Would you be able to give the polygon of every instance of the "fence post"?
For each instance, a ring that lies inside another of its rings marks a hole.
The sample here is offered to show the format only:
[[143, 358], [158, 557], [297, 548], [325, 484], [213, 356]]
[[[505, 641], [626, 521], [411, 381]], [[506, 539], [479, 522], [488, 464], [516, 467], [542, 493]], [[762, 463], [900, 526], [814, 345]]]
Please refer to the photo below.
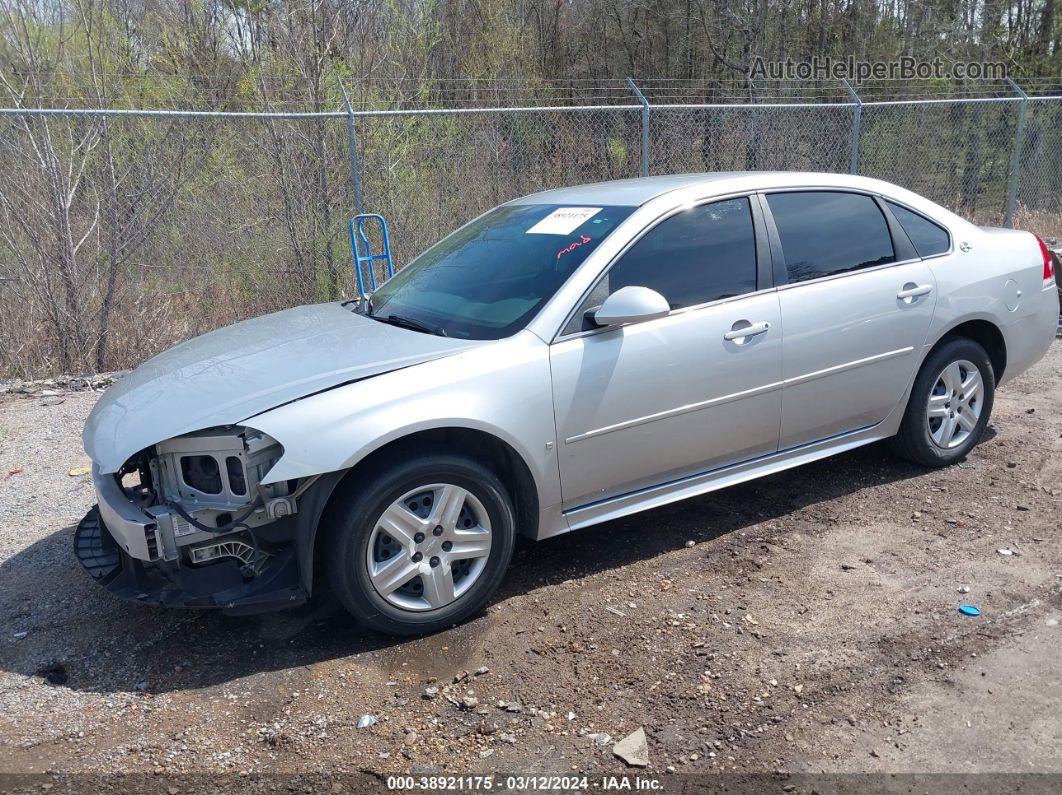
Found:
[[840, 78], [851, 99], [855, 104], [854, 111], [851, 144], [850, 165], [849, 172], [854, 175], [858, 173], [862, 119], [862, 101], [858, 94], [850, 84], [846, 78]]
[[1024, 141], [1025, 120], [1028, 96], [1008, 75], [1006, 82], [1021, 98], [1018, 104], [1018, 114], [1015, 137], [1010, 166], [1009, 180], [1004, 223], [1005, 227], [1012, 227], [1016, 206], [1018, 177], [1019, 173], [1021, 152]]
[[355, 118], [352, 106], [341, 78], [337, 78], [337, 80], [346, 111], [348, 149], [353, 195], [353, 214], [358, 214], [363, 208], [363, 202], [360, 166], [355, 127]]
[[641, 104], [642, 105], [641, 118], [641, 151], [640, 174], [643, 178], [649, 175], [649, 121], [650, 105], [632, 78], [627, 77], [627, 83]]

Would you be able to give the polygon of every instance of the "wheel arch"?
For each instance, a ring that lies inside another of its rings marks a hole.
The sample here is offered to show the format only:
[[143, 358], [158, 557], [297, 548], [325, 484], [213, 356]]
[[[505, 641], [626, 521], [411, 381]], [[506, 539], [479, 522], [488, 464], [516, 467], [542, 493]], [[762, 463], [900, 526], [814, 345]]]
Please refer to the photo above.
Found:
[[300, 505], [298, 516], [300, 521], [296, 539], [300, 569], [304, 587], [310, 593], [319, 561], [318, 528], [327, 522], [330, 508], [337, 503], [336, 497], [345, 487], [354, 487], [360, 477], [403, 457], [424, 455], [425, 451], [436, 450], [464, 454], [487, 463], [505, 485], [513, 502], [518, 532], [534, 538], [539, 522], [539, 489], [531, 468], [514, 446], [499, 436], [483, 429], [459, 425], [446, 425], [409, 431], [389, 438], [367, 452], [356, 462], [346, 469], [323, 476], [307, 494], [306, 506]]
[[1007, 350], [1005, 337], [999, 325], [990, 319], [982, 317], [970, 317], [955, 322], [940, 333], [934, 344], [926, 350], [923, 362], [938, 348], [948, 340], [960, 337], [971, 339], [981, 345], [989, 356], [995, 382], [1000, 382], [1007, 366]]

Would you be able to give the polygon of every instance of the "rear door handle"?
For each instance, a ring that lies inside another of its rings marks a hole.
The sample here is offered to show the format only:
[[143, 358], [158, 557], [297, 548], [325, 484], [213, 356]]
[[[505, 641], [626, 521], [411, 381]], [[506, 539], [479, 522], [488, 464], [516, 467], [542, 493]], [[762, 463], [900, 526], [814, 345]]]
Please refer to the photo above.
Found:
[[908, 301], [917, 297], [929, 294], [933, 289], [931, 285], [917, 285], [909, 283], [897, 293], [897, 299]]
[[759, 322], [754, 324], [747, 321], [738, 321], [732, 326], [732, 330], [723, 335], [725, 341], [733, 341], [755, 336], [766, 333], [770, 328], [770, 323], [766, 321]]

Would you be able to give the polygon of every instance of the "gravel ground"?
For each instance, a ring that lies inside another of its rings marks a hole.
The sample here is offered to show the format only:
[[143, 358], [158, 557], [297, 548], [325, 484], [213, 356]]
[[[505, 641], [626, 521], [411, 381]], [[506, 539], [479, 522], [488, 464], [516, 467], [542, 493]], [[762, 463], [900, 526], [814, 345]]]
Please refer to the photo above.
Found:
[[[87, 464], [78, 435], [97, 393], [75, 392], [56, 397], [0, 396], [0, 773], [142, 773], [160, 784], [190, 772], [249, 774], [311, 772], [369, 777], [404, 771], [621, 773], [631, 770], [612, 753], [614, 742], [643, 726], [648, 739], [649, 775], [696, 772], [1062, 772], [1062, 536], [1062, 340], [1036, 368], [1000, 390], [988, 436], [965, 463], [938, 472], [897, 461], [879, 444], [759, 481], [545, 542], [520, 544], [508, 579], [483, 616], [433, 637], [399, 641], [365, 633], [324, 593], [299, 610], [245, 619], [122, 603], [90, 582], [72, 554], [73, 526], [94, 501], [90, 480], [67, 472]], [[980, 619], [959, 615], [962, 602], [981, 607]], [[376, 725], [355, 728], [362, 715], [375, 716]]]

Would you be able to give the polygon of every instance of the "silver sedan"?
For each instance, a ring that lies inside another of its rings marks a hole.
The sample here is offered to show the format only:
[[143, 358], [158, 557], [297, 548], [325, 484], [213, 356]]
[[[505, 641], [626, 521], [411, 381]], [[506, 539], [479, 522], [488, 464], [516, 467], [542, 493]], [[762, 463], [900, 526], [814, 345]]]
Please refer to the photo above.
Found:
[[94, 579], [119, 595], [149, 602], [249, 613], [302, 603], [323, 577], [353, 614], [372, 628], [398, 634], [433, 632], [481, 610], [507, 571], [517, 532], [539, 540], [721, 488], [880, 440], [911, 461], [933, 468], [960, 461], [983, 436], [997, 387], [1037, 362], [1052, 342], [1059, 310], [1051, 259], [1043, 243], [1029, 233], [976, 226], [903, 188], [863, 177], [805, 173], [721, 173], [636, 179], [549, 191], [506, 203], [469, 222], [412, 261], [370, 295], [353, 301], [295, 308], [205, 334], [150, 360], [106, 392], [91, 415], [83, 435], [100, 501], [77, 529], [77, 554]]

